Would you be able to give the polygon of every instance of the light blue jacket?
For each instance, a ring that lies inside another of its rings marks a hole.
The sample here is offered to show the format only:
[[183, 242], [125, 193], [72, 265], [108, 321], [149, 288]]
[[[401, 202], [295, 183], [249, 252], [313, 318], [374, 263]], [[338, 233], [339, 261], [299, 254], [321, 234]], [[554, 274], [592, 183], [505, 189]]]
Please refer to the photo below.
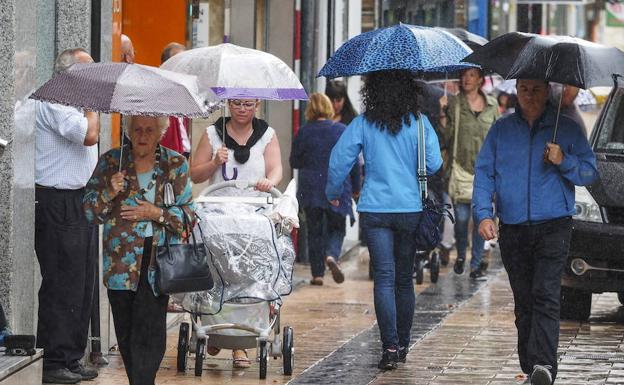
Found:
[[[360, 115], [351, 122], [334, 147], [330, 156], [326, 194], [329, 201], [340, 198], [344, 182], [362, 151], [365, 163], [365, 174], [364, 183], [357, 209], [361, 212], [398, 213], [421, 212], [422, 208], [421, 196], [417, 178], [417, 166], [418, 120], [412, 115], [410, 125], [404, 125], [395, 136], [387, 130], [382, 131], [377, 127]], [[426, 117], [421, 115], [424, 123], [427, 173], [432, 175], [442, 166], [442, 160], [437, 135]]]
[[564, 116], [560, 116], [557, 140], [563, 151], [565, 157], [560, 165], [546, 164], [543, 159], [544, 150], [547, 142], [552, 141], [556, 112], [550, 105], [544, 113], [531, 130], [527, 121], [522, 118], [519, 111], [495, 122], [487, 135], [476, 161], [472, 203], [475, 217], [478, 223], [487, 218], [493, 218], [493, 201], [495, 197], [497, 215], [504, 224], [515, 224], [554, 219], [575, 214], [575, 185], [589, 185], [598, 178], [595, 157], [583, 131], [577, 123]]

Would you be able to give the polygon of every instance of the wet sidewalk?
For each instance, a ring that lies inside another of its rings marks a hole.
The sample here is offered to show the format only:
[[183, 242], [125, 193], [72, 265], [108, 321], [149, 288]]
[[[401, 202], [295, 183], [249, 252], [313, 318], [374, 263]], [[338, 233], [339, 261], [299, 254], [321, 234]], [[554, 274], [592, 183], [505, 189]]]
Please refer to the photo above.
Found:
[[[476, 384], [521, 384], [525, 379], [521, 374], [515, 352], [516, 334], [514, 323], [512, 294], [497, 255], [493, 255], [489, 281], [473, 282], [465, 275], [457, 276], [443, 268], [438, 284], [431, 286], [427, 283], [417, 286], [417, 305], [413, 329], [413, 345], [407, 360], [398, 370], [382, 373], [376, 369], [380, 345], [372, 300], [372, 283], [368, 278], [368, 256], [365, 248], [359, 248], [344, 266], [347, 278], [345, 284], [337, 285], [327, 275], [323, 287], [308, 286], [309, 266], [297, 266], [295, 280], [300, 285], [286, 300], [282, 312], [282, 324], [294, 327], [295, 365], [293, 376], [283, 376], [281, 359], [269, 359], [267, 380], [259, 380], [255, 352], [248, 351], [254, 365], [247, 370], [232, 370], [231, 352], [221, 352], [217, 357], [207, 356], [201, 378], [193, 375], [193, 361], [189, 360], [187, 372], [176, 372], [177, 326], [169, 330], [166, 356], [157, 377], [157, 384], [329, 384], [353, 385], [376, 384]], [[595, 295], [591, 323], [563, 322], [560, 345], [561, 360], [557, 384], [624, 384], [624, 314], [615, 294]], [[100, 369], [100, 378], [85, 384], [100, 385], [127, 384], [120, 357], [112, 353], [109, 366]]]

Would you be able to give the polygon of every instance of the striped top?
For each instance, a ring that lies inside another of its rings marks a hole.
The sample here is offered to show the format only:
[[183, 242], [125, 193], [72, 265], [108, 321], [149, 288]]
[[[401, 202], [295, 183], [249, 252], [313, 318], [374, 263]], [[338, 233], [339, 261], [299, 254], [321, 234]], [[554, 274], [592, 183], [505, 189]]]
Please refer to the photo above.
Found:
[[84, 144], [88, 125], [87, 118], [77, 108], [37, 101], [36, 106], [36, 148], [35, 171], [35, 182], [39, 185], [61, 189], [79, 189], [84, 187], [88, 181], [97, 163], [98, 157], [98, 145], [86, 146]]

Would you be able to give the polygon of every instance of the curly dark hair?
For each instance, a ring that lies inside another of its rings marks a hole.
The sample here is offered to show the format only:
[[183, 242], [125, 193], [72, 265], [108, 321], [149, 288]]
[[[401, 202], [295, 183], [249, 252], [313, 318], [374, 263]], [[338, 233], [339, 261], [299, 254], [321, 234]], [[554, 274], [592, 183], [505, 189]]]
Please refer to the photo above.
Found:
[[361, 92], [365, 108], [364, 117], [381, 130], [388, 129], [391, 134], [397, 134], [401, 129], [403, 124], [411, 124], [410, 114], [416, 116], [420, 110], [422, 91], [416, 77], [412, 72], [401, 70], [371, 72], [367, 74]]

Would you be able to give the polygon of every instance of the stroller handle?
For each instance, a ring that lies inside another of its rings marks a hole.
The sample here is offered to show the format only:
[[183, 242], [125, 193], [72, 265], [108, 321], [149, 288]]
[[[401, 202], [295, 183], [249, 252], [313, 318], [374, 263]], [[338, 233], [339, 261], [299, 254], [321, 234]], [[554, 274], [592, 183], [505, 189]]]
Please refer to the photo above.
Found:
[[[202, 193], [204, 194], [208, 194], [221, 189], [229, 187], [234, 187], [240, 189], [244, 189], [250, 187], [254, 187], [257, 183], [257, 181], [239, 180], [229, 180], [231, 181], [226, 181], [213, 184], [207, 187]], [[272, 197], [277, 198], [281, 197], [282, 193], [274, 187], [268, 190]]]

